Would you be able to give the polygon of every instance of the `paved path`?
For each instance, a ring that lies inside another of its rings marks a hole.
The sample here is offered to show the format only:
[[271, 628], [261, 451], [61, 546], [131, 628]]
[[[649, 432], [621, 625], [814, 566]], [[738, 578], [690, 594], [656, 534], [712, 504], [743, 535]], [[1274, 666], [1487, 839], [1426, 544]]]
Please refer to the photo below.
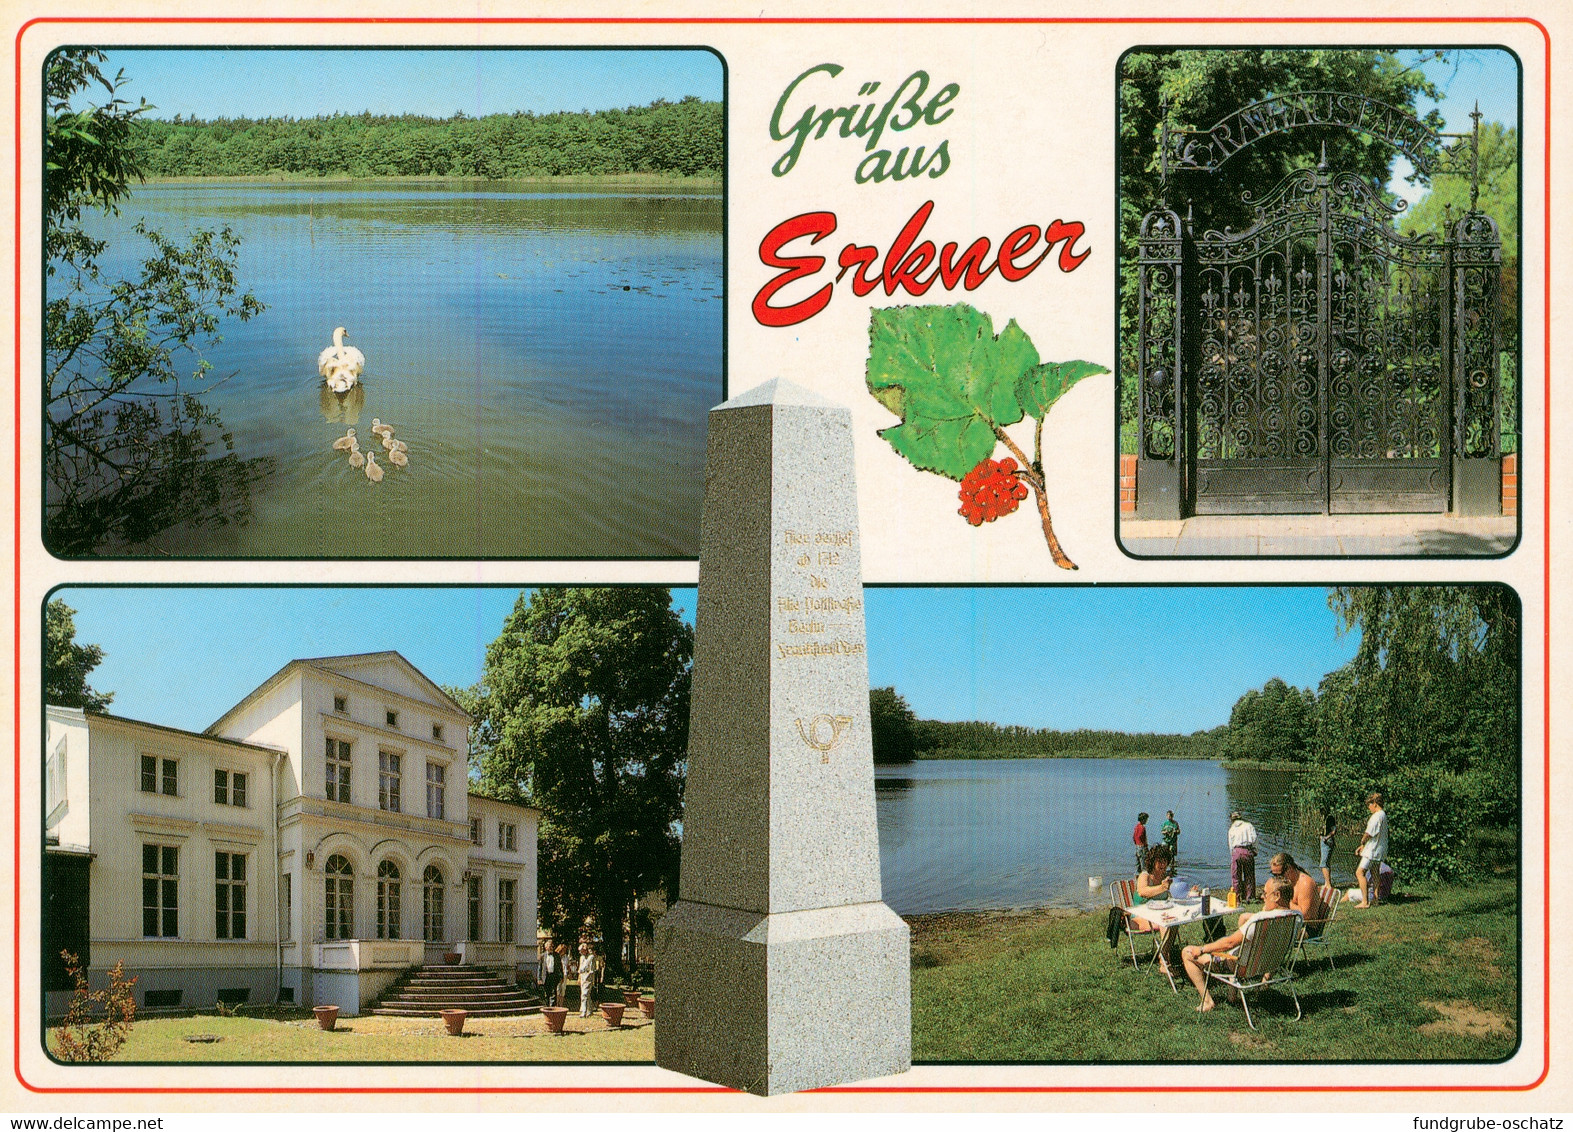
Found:
[[1121, 519], [1119, 540], [1130, 554], [1147, 557], [1424, 556], [1486, 556], [1506, 553], [1518, 538], [1516, 517], [1463, 518], [1429, 513], [1423, 515], [1200, 516], [1174, 521]]

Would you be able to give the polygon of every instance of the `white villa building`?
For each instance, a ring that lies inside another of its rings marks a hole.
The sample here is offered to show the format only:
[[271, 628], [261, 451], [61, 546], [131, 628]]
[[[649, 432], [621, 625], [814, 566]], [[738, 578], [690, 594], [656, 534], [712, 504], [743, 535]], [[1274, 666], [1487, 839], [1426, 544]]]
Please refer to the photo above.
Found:
[[118, 961], [135, 977], [138, 1008], [209, 1007], [217, 1000], [337, 1006], [356, 1014], [408, 968], [452, 953], [511, 976], [535, 967], [538, 811], [468, 793], [468, 714], [396, 651], [360, 655], [292, 660], [200, 734], [68, 707], [47, 707], [43, 936], [46, 1012], [58, 1016], [69, 998], [58, 956], [63, 947], [85, 957], [95, 986]]

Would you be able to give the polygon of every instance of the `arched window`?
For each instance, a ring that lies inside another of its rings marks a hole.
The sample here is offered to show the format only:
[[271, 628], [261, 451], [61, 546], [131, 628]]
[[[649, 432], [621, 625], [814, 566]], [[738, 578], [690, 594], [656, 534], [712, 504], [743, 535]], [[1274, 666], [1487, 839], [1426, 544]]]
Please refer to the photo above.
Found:
[[385, 860], [379, 864], [377, 874], [377, 937], [381, 939], [401, 939], [401, 915], [400, 870], [392, 860]]
[[445, 877], [439, 866], [433, 864], [426, 867], [423, 877], [424, 886], [423, 917], [424, 939], [429, 942], [445, 941], [444, 918]]
[[325, 937], [330, 940], [337, 939], [349, 939], [354, 937], [353, 893], [353, 870], [349, 861], [342, 855], [334, 854], [327, 859], [325, 866]]

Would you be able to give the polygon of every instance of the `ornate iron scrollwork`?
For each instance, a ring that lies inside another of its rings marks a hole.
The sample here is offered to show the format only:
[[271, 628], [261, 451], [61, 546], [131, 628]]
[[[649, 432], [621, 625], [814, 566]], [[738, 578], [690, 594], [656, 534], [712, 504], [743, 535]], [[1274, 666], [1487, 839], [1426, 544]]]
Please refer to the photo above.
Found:
[[1180, 302], [1182, 276], [1182, 233], [1179, 216], [1169, 208], [1150, 211], [1142, 222], [1139, 240], [1139, 429], [1141, 454], [1148, 459], [1175, 460], [1177, 448], [1181, 335]]

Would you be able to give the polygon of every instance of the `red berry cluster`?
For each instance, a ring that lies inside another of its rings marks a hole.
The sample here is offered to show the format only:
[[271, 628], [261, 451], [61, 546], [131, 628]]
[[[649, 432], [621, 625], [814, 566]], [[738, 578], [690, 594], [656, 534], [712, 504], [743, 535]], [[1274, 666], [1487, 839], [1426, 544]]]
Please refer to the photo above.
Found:
[[1016, 471], [1018, 465], [1013, 458], [1008, 457], [998, 462], [986, 457], [962, 480], [959, 495], [962, 505], [958, 511], [971, 525], [977, 526], [1013, 512], [1028, 495], [1028, 488], [1022, 484]]

